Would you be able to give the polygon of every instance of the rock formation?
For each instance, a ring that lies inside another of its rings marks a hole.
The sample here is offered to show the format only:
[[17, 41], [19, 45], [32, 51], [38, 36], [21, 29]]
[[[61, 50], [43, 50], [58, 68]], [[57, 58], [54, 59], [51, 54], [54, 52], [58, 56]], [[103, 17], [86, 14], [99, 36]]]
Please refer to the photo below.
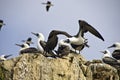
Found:
[[55, 58], [45, 57], [39, 53], [33, 54], [29, 54], [23, 54], [15, 58], [10, 59], [2, 62], [0, 62], [0, 80], [119, 80], [119, 76], [118, 71], [117, 69], [113, 67], [103, 63], [99, 60], [88, 61], [83, 57], [79, 54], [74, 53], [70, 53], [69, 55], [62, 58]]

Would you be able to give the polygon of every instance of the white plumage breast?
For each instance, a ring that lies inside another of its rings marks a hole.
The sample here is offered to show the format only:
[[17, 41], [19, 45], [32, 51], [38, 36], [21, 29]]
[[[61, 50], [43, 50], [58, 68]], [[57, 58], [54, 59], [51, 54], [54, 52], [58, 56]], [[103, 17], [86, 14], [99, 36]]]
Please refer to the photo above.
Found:
[[79, 45], [83, 44], [85, 41], [85, 39], [81, 37], [75, 38], [77, 37], [75, 37], [67, 38], [71, 41], [69, 42], [73, 44]]

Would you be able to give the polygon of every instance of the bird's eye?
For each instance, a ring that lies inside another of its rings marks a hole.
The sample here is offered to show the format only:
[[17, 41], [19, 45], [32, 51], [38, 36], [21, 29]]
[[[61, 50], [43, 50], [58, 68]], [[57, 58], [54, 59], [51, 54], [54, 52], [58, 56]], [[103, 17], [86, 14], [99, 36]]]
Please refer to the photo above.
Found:
[[28, 38], [27, 42], [28, 41], [31, 41], [32, 39], [33, 38]]
[[104, 52], [107, 53], [107, 51]]
[[36, 34], [36, 36], [39, 36], [39, 34]]
[[26, 47], [23, 45], [21, 45], [21, 47]]

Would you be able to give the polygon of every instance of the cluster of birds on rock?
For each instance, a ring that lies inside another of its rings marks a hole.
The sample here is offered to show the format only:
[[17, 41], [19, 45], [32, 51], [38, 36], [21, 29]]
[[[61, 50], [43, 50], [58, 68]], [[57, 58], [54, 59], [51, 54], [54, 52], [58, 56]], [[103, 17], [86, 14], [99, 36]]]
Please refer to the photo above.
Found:
[[[23, 44], [16, 44], [16, 45], [21, 47], [19, 54], [30, 53], [40, 53], [44, 56], [46, 57], [50, 57], [57, 58], [55, 57], [63, 58], [61, 57], [66, 56], [71, 52], [75, 52], [76, 54], [78, 50], [80, 54], [80, 51], [84, 49], [86, 47], [88, 47], [89, 49], [88, 41], [89, 40], [84, 37], [84, 34], [88, 32], [92, 34], [103, 41], [104, 41], [104, 39], [100, 33], [93, 27], [85, 21], [83, 20], [78, 20], [79, 28], [78, 33], [74, 35], [71, 35], [64, 31], [58, 30], [52, 30], [49, 34], [47, 41], [45, 41], [45, 38], [43, 34], [42, 33], [38, 33], [32, 32], [31, 33], [37, 37], [37, 42], [36, 40], [37, 46], [37, 48], [33, 47], [30, 47], [30, 44], [33, 44], [32, 39], [30, 36], [27, 40], [22, 40]], [[102, 51], [100, 52], [104, 53], [103, 57], [102, 59], [104, 63], [108, 64], [113, 66], [114, 65], [120, 66], [120, 61], [119, 63], [120, 57], [120, 43], [118, 42], [109, 47], [107, 48], [115, 47], [115, 49], [112, 54], [112, 58], [111, 55], [111, 54], [109, 50]], [[49, 11], [49, 8], [54, 5], [49, 1], [45, 2], [47, 3], [41, 3], [45, 5], [46, 5], [46, 11]], [[1, 55], [0, 60], [1, 61], [7, 60], [5, 59], [8, 57], [12, 55]], [[58, 35], [63, 35], [67, 37], [64, 39], [62, 39], [58, 41]], [[5, 25], [3, 21], [4, 20], [0, 20], [0, 31], [3, 25], [4, 26]], [[54, 50], [57, 45], [58, 45], [58, 49], [56, 50]]]
[[[104, 53], [102, 60], [103, 62], [117, 68], [120, 68], [120, 43], [118, 42], [115, 43], [107, 48], [114, 48], [114, 50], [111, 54], [110, 51], [107, 49], [103, 51], [99, 51], [103, 53]], [[112, 57], [111, 55], [112, 53]]]
[[[86, 38], [84, 38], [84, 34], [87, 32], [89, 32], [96, 36], [97, 37], [104, 41], [104, 39], [98, 31], [85, 21], [81, 20], [78, 20], [79, 26], [79, 30], [77, 34], [73, 36], [64, 31], [56, 30], [52, 30], [49, 34], [47, 41], [45, 41], [45, 38], [43, 34], [42, 33], [38, 33], [32, 32], [31, 33], [36, 36], [38, 40], [37, 41], [37, 48], [31, 47], [30, 46], [31, 43], [33, 43], [32, 40], [33, 39], [29, 37], [27, 40], [23, 40], [24, 43], [20, 45], [21, 44], [16, 44], [16, 45], [21, 47], [20, 52], [20, 54], [29, 53], [36, 53], [40, 52], [42, 54], [46, 57], [54, 57], [54, 58], [58, 57], [62, 57], [69, 54], [72, 51], [77, 52], [75, 51], [79, 51], [80, 54], [80, 51], [84, 49], [84, 47], [89, 47], [88, 43], [87, 45], [88, 42]], [[60, 39], [62, 40], [58, 41], [58, 35], [64, 35], [67, 37], [64, 39]], [[58, 49], [56, 50], [54, 50], [57, 45], [58, 43]]]
[[[44, 56], [49, 57], [62, 57], [69, 54], [72, 51], [77, 52], [75, 51], [79, 51], [80, 54], [80, 51], [84, 49], [84, 47], [88, 47], [90, 46], [86, 43], [88, 43], [88, 38], [87, 40], [84, 36], [85, 33], [89, 32], [103, 41], [104, 41], [104, 39], [98, 31], [85, 21], [83, 20], [78, 20], [79, 26], [79, 30], [77, 34], [75, 35], [71, 35], [64, 31], [56, 30], [52, 30], [49, 34], [47, 41], [45, 41], [45, 38], [43, 34], [42, 33], [38, 33], [32, 32], [31, 33], [36, 36], [38, 40], [37, 41], [37, 48], [33, 47], [30, 47], [30, 44], [33, 44], [32, 39], [30, 36], [27, 40], [21, 40], [25, 43], [21, 44], [16, 44], [16, 45], [21, 47], [20, 52], [20, 54], [29, 53], [37, 53], [39, 52], [43, 54]], [[58, 35], [65, 35], [66, 37], [66, 39], [61, 39], [59, 42], [58, 39]], [[58, 49], [56, 50], [54, 50], [57, 45], [58, 43]]]

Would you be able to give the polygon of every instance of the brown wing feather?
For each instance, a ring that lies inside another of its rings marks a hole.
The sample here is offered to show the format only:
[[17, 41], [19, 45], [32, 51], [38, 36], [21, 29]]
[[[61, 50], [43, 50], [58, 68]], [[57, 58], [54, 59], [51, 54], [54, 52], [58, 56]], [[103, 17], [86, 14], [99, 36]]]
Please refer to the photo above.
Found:
[[45, 41], [40, 41], [40, 43], [43, 49], [45, 49], [46, 43]]
[[115, 50], [112, 54], [112, 56], [116, 59], [120, 59], [120, 50]]
[[104, 39], [100, 33], [94, 28], [90, 25], [86, 25], [86, 29], [91, 33], [97, 37], [104, 41]]
[[79, 20], [80, 30], [78, 31], [80, 31], [82, 36], [84, 36], [84, 32], [85, 33], [89, 31], [90, 33], [104, 41], [104, 38], [102, 36], [96, 29], [86, 22], [81, 20]]

